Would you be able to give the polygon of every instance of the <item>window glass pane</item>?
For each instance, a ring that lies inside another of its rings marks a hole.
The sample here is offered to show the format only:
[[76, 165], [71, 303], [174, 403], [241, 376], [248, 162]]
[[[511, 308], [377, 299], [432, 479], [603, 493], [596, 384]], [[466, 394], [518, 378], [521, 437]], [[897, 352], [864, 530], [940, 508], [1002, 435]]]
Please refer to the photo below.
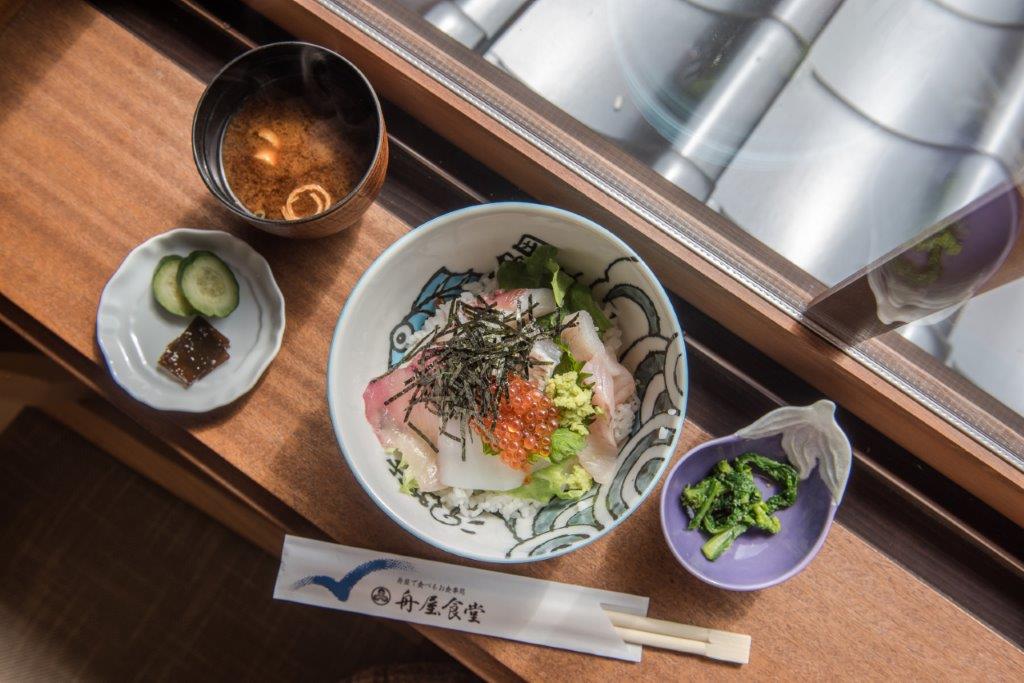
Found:
[[[582, 154], [560, 148], [559, 134], [520, 125], [602, 182], [656, 219], [685, 192], [728, 219], [714, 235], [663, 222], [777, 306], [814, 328], [1018, 466], [1024, 399], [1024, 254], [1016, 247], [1021, 202], [1014, 186], [1024, 165], [1024, 1], [996, 0], [380, 0], [374, 4], [468, 63], [490, 83], [517, 82], [582, 125], [572, 138], [608, 141], [647, 171], [642, 183], [625, 188]], [[522, 124], [494, 95], [470, 93], [512, 125]], [[320, 0], [342, 13], [353, 10], [344, 0]]]

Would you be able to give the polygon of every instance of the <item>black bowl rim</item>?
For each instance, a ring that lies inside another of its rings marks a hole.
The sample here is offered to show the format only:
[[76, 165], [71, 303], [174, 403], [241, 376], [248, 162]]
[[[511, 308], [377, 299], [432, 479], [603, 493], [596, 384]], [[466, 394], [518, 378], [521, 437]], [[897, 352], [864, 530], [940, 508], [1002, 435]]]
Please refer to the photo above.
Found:
[[[292, 226], [319, 220], [340, 209], [350, 201], [365, 185], [380, 155], [386, 134], [382, 108], [377, 93], [363, 72], [345, 57], [328, 48], [304, 41], [282, 41], [259, 46], [249, 50], [226, 63], [208, 83], [198, 101], [193, 114], [192, 131], [192, 147], [193, 159], [200, 176], [211, 194], [236, 215], [248, 221], [278, 226]], [[338, 59], [354, 71], [366, 86], [377, 115], [378, 131], [377, 140], [371, 160], [359, 181], [348, 194], [336, 201], [325, 211], [313, 215], [292, 220], [261, 218], [222, 198], [213, 186], [199, 158], [196, 143], [199, 112], [211, 89], [230, 70], [243, 61], [251, 58], [258, 53], [294, 46], [309, 47]]]

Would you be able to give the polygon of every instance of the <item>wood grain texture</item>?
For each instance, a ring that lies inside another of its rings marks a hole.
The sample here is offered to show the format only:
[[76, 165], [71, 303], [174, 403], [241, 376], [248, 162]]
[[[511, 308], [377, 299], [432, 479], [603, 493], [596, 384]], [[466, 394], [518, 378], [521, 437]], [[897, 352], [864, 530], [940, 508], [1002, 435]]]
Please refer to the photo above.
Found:
[[0, 30], [18, 13], [24, 3], [24, 0], [0, 0]]
[[[1024, 474], [905, 392], [764, 299], [723, 270], [716, 267], [544, 151], [488, 115], [313, 0], [245, 0], [250, 5], [301, 38], [340, 50], [366, 73], [383, 95], [416, 115], [437, 132], [508, 177], [536, 198], [579, 212], [615, 231], [640, 253], [664, 282], [738, 335], [757, 344], [765, 353], [847, 407], [886, 435], [1020, 525], [1024, 526]], [[806, 302], [820, 288], [747, 236], [737, 235], [737, 226], [644, 167], [637, 161], [592, 132], [580, 133], [581, 125], [512, 79], [432, 30], [420, 33], [391, 16], [402, 14], [387, 2], [384, 9], [366, 0], [344, 0], [373, 26], [425, 54], [470, 91], [500, 104], [521, 121], [613, 181], [664, 218], [673, 228], [695, 235], [712, 249], [759, 273], [762, 280], [790, 300]], [[925, 371], [925, 354], [897, 336], [892, 342], [877, 339], [864, 342], [861, 347], [899, 374], [924, 387], [924, 392], [993, 433], [1017, 452], [1024, 452], [1024, 436], [989, 413], [996, 401], [965, 381], [954, 387], [947, 384], [950, 372], [932, 376]]]
[[[330, 537], [342, 543], [446, 561], [454, 559], [404, 533], [377, 509], [345, 468], [332, 435], [324, 399], [326, 354], [337, 315], [354, 281], [381, 250], [409, 227], [377, 204], [355, 228], [316, 242], [284, 241], [233, 221], [208, 195], [191, 163], [189, 135], [192, 107], [203, 85], [121, 28], [83, 4], [47, 0], [23, 9], [0, 45], [0, 94], [8, 104], [0, 115], [0, 134], [6, 142], [7, 162], [0, 167], [0, 290], [10, 310], [30, 315], [60, 342], [62, 359], [126, 411], [205, 468], [214, 467], [203, 458], [219, 458]], [[752, 664], [740, 668], [649, 650], [640, 666], [493, 639], [425, 630], [428, 635], [472, 667], [491, 676], [643, 677], [653, 679], [771, 677], [932, 678], [1024, 678], [1024, 654], [843, 528], [836, 525], [819, 558], [804, 573], [784, 585], [759, 594], [731, 594], [711, 589], [680, 570], [661, 538], [656, 504], [649, 502], [612, 534], [573, 554], [534, 565], [509, 567], [509, 572], [650, 595], [652, 616], [753, 634]], [[269, 260], [288, 304], [288, 325], [281, 353], [255, 391], [223, 411], [199, 418], [157, 414], [129, 401], [107, 379], [94, 339], [95, 310], [102, 287], [131, 247], [155, 234], [182, 225], [224, 228], [248, 241]], [[692, 419], [685, 428], [680, 449], [686, 449], [710, 436]]]
[[[1024, 640], [1024, 594], [1017, 599], [1011, 587], [1024, 578], [1024, 558], [1014, 552], [1022, 537], [1020, 528], [941, 475], [906, 453], [845, 410], [839, 418], [855, 443], [856, 475], [851, 481], [839, 516], [855, 533], [1020, 646]], [[726, 434], [750, 422], [768, 410], [785, 403], [807, 404], [823, 396], [681, 299], [673, 304], [686, 324], [693, 400], [691, 415], [708, 430]], [[382, 205], [411, 226], [451, 210], [486, 201], [534, 200], [503, 178], [462, 152], [390, 102], [384, 101], [392, 154], [386, 192], [379, 197]], [[139, 5], [120, 0], [88, 0], [92, 5], [201, 80], [208, 82], [226, 62], [255, 45], [295, 39], [238, 0], [189, 0], [183, 5]], [[900, 469], [899, 480], [886, 475], [890, 467]], [[930, 553], [927, 539], [942, 539]], [[869, 453], [885, 453], [884, 466]], [[749, 372], [766, 372], [759, 384]], [[888, 521], [897, 517], [902, 521], [897, 527]]]

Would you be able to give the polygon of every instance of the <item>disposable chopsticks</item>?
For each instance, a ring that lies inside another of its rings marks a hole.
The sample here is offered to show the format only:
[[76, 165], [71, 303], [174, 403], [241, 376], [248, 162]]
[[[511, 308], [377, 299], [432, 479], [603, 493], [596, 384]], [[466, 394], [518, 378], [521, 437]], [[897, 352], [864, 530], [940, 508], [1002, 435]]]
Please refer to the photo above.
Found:
[[610, 610], [606, 610], [617, 632], [626, 642], [691, 654], [695, 654], [722, 661], [743, 664], [748, 663], [751, 641], [751, 636], [639, 616]]

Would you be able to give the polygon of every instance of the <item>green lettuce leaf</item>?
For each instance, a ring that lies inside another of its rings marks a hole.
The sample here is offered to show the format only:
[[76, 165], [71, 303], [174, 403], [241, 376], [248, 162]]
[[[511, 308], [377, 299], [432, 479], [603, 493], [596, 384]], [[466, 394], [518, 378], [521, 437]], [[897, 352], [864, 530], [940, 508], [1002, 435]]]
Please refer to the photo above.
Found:
[[555, 259], [558, 249], [550, 245], [538, 245], [530, 255], [520, 260], [513, 260], [502, 262], [497, 271], [498, 286], [502, 289], [533, 288], [550, 287], [552, 272], [552, 266], [557, 269], [558, 265]]
[[502, 289], [535, 288], [548, 288], [552, 289], [556, 305], [564, 312], [586, 311], [590, 314], [598, 330], [602, 335], [612, 324], [594, 298], [590, 288], [578, 282], [569, 274], [562, 270], [556, 259], [558, 249], [550, 245], [538, 245], [530, 255], [522, 259], [502, 262], [497, 269], [498, 286]]
[[552, 465], [533, 472], [529, 482], [508, 492], [509, 495], [535, 500], [546, 503], [555, 497], [567, 500], [577, 500], [589, 491], [593, 484], [592, 477], [579, 464], [575, 458], [569, 461]]
[[551, 446], [549, 458], [551, 462], [557, 464], [562, 463], [575, 456], [582, 450], [586, 442], [586, 437], [576, 432], [564, 427], [559, 427], [552, 434], [550, 438], [551, 442]]
[[565, 298], [564, 309], [569, 312], [585, 311], [589, 313], [601, 335], [611, 326], [611, 322], [596, 302], [590, 289], [575, 281], [569, 288]]
[[555, 339], [554, 342], [563, 352], [558, 364], [554, 368], [552, 375], [559, 375], [568, 372], [575, 372], [580, 373], [585, 363], [575, 358], [568, 346], [560, 340]]
[[551, 281], [551, 285], [556, 305], [560, 308], [564, 307], [566, 297], [570, 289], [574, 286], [575, 282], [571, 276], [559, 269], [554, 274]]

